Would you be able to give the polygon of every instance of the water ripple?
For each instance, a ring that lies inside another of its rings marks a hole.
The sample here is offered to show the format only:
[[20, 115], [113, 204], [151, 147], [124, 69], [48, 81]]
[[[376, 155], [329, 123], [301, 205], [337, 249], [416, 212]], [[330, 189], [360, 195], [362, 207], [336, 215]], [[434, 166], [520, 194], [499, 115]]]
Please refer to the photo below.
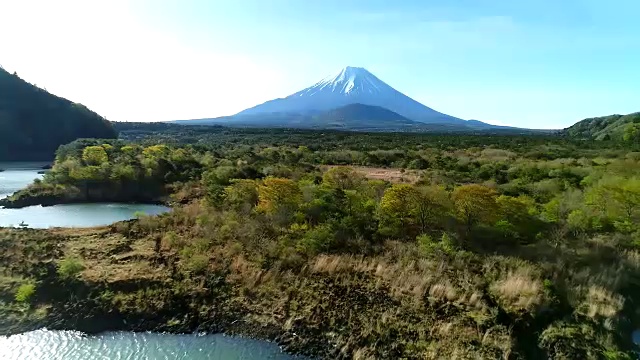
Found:
[[148, 333], [110, 332], [95, 336], [86, 336], [82, 333], [71, 331], [51, 331], [43, 329], [26, 333], [0, 338], [0, 360], [83, 360], [91, 359], [118, 360], [160, 360], [164, 359], [191, 360], [207, 359], [220, 360], [281, 360], [304, 359], [284, 354], [275, 344], [256, 340], [220, 335], [177, 335]]

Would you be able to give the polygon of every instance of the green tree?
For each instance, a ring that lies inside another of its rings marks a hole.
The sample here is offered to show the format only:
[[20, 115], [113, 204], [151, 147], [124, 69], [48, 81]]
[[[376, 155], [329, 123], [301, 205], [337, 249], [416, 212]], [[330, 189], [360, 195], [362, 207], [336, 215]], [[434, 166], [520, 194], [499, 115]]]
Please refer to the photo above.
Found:
[[324, 173], [323, 178], [323, 184], [332, 188], [335, 188], [343, 190], [352, 190], [361, 188], [365, 180], [364, 176], [349, 167], [340, 166], [331, 168]]
[[103, 146], [87, 146], [82, 153], [82, 158], [85, 164], [93, 166], [98, 166], [109, 161], [108, 156], [106, 151]]
[[120, 181], [135, 180], [136, 178], [136, 173], [135, 169], [132, 165], [120, 162], [113, 165], [111, 169], [110, 179]]
[[394, 184], [385, 191], [379, 205], [378, 214], [380, 221], [380, 230], [384, 235], [406, 237], [415, 231], [415, 227], [417, 222], [415, 216], [415, 201], [420, 195], [418, 191], [414, 186], [407, 184]]
[[231, 208], [246, 214], [250, 212], [258, 203], [258, 194], [256, 181], [249, 179], [234, 179], [229, 186], [225, 187], [224, 192], [225, 201]]
[[442, 187], [432, 186], [424, 186], [418, 187], [407, 184], [394, 184], [385, 191], [379, 206], [378, 213], [380, 220], [380, 226], [382, 233], [388, 235], [406, 237], [413, 237], [418, 233], [422, 233], [428, 230], [441, 227], [441, 220], [446, 217], [450, 210], [450, 202], [448, 193]]
[[496, 198], [496, 202], [499, 217], [502, 221], [503, 229], [512, 227], [516, 234], [510, 234], [520, 238], [525, 238], [532, 239], [541, 229], [542, 225], [536, 217], [538, 213], [534, 199], [525, 195], [514, 197], [503, 195]]
[[154, 145], [144, 148], [142, 153], [146, 157], [154, 158], [167, 157], [171, 152], [171, 151], [167, 145], [159, 144], [158, 145]]
[[454, 203], [456, 212], [459, 218], [465, 226], [466, 233], [468, 234], [474, 225], [483, 222], [493, 222], [496, 218], [498, 207], [496, 202], [497, 192], [491, 188], [481, 185], [473, 184], [459, 186], [452, 192], [452, 199]]
[[299, 187], [293, 180], [281, 178], [268, 177], [261, 182], [258, 188], [258, 210], [272, 217], [277, 222], [281, 224], [289, 222], [293, 214], [298, 208], [302, 200], [302, 193]]
[[420, 228], [420, 232], [424, 233], [431, 228], [437, 227], [441, 227], [441, 221], [451, 212], [451, 203], [449, 193], [443, 188], [439, 186], [419, 186], [417, 190], [416, 196], [413, 200], [413, 208], [411, 211], [415, 218]]
[[634, 123], [630, 123], [625, 126], [623, 133], [623, 140], [626, 142], [640, 142], [640, 124]]
[[638, 223], [640, 220], [640, 178], [626, 178], [618, 176], [607, 176], [602, 179], [594, 186], [588, 189], [585, 196], [587, 204], [598, 210], [604, 217], [616, 222]]

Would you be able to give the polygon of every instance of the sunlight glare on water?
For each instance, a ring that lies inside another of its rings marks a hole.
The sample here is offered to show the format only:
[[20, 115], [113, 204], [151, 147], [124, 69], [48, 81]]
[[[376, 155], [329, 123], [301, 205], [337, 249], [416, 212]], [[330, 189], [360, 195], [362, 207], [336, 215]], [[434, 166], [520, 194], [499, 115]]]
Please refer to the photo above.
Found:
[[191, 360], [289, 360], [305, 358], [284, 354], [276, 344], [252, 339], [225, 336], [221, 334], [211, 335], [177, 335], [152, 333], [110, 332], [90, 337], [76, 331], [52, 331], [43, 329], [7, 337], [0, 337], [0, 359], [5, 360], [129, 360], [162, 360], [166, 359]]

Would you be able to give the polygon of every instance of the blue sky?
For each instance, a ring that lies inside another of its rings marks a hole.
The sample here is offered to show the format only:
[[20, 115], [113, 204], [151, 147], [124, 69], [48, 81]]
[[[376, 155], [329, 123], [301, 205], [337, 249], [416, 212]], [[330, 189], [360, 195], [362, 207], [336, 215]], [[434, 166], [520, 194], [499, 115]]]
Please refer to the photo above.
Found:
[[[586, 117], [640, 111], [640, 28], [637, 17], [640, 12], [640, 0], [538, 0], [534, 1], [492, 0], [393, 1], [373, 0], [265, 0], [171, 1], [152, 0], [97, 2], [62, 0], [46, 9], [46, 1], [24, 0], [0, 16], [0, 32], [11, 26], [16, 38], [0, 42], [8, 51], [0, 56], [0, 64], [48, 90], [83, 103], [113, 120], [145, 121], [211, 117], [232, 114], [266, 100], [291, 94], [348, 65], [365, 67], [393, 87], [432, 108], [457, 117], [532, 128], [560, 128]], [[46, 37], [27, 29], [29, 21], [47, 29]]]

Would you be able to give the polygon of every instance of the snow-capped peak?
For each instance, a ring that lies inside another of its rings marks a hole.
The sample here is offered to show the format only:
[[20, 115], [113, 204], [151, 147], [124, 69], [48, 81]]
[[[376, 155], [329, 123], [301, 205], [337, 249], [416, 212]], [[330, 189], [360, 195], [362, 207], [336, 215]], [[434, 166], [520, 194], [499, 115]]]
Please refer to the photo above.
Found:
[[275, 99], [245, 110], [237, 114], [244, 116], [248, 115], [271, 114], [277, 113], [284, 114], [307, 114], [320, 112], [338, 108], [350, 104], [359, 104], [382, 107], [415, 121], [448, 123], [455, 122], [459, 123], [464, 121], [438, 112], [414, 100], [391, 87], [364, 68], [347, 66], [343, 68], [338, 72], [324, 78], [312, 86], [280, 99]]
[[387, 86], [384, 83], [364, 68], [347, 66], [342, 69], [337, 73], [326, 77], [312, 86], [298, 93], [298, 96], [311, 96], [317, 92], [322, 91], [330, 91], [333, 93], [341, 93], [346, 95], [354, 93], [368, 93], [372, 94], [380, 91], [382, 86]]

